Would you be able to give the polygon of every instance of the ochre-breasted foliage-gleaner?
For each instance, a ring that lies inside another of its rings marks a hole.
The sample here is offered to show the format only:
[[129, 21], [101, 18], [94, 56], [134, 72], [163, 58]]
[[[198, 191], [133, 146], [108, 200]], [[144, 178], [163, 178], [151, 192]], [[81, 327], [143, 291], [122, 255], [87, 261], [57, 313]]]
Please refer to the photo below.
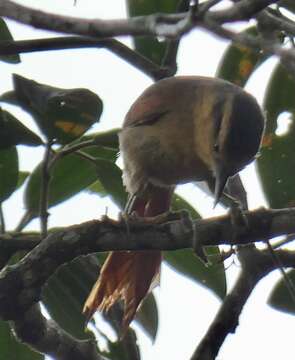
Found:
[[[172, 194], [176, 185], [196, 181], [206, 181], [211, 189], [214, 189], [215, 203], [219, 201], [229, 177], [237, 173], [253, 160], [259, 148], [264, 126], [264, 116], [255, 98], [236, 85], [219, 79], [199, 76], [179, 76], [161, 80], [147, 88], [131, 107], [126, 116], [122, 130], [119, 135], [120, 149], [124, 164], [123, 181], [132, 200], [129, 204], [128, 214], [134, 212], [141, 217], [153, 217], [169, 210]], [[150, 289], [159, 272], [161, 261], [161, 251], [143, 251], [121, 252], [111, 252], [101, 270], [100, 276], [93, 288], [84, 306], [84, 312], [89, 318], [97, 310], [107, 310], [120, 299], [124, 301], [123, 329], [127, 328], [140, 304]]]

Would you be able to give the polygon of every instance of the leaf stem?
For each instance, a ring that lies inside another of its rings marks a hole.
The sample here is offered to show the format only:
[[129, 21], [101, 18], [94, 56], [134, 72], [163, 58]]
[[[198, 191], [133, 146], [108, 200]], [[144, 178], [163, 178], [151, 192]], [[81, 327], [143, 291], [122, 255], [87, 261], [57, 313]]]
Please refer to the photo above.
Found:
[[30, 222], [34, 217], [34, 216], [30, 211], [26, 211], [22, 218], [17, 226], [14, 231], [17, 232], [21, 232]]
[[76, 154], [82, 158], [83, 158], [89, 161], [95, 165], [95, 166], [97, 165], [96, 160], [96, 158], [88, 154], [81, 151], [77, 151]]
[[47, 141], [45, 150], [43, 163], [42, 164], [42, 179], [40, 199], [39, 213], [40, 219], [41, 234], [41, 238], [45, 238], [47, 236], [48, 216], [49, 218], [48, 207], [49, 185], [50, 179], [50, 175], [49, 166], [51, 155], [52, 150], [51, 148], [53, 143], [52, 139]]
[[95, 145], [95, 139], [89, 139], [91, 140], [86, 140], [82, 142], [71, 145], [66, 146], [60, 150], [56, 152], [55, 152], [54, 156], [50, 160], [48, 166], [48, 171], [50, 172], [55, 163], [61, 158], [67, 155], [75, 152], [83, 148]]

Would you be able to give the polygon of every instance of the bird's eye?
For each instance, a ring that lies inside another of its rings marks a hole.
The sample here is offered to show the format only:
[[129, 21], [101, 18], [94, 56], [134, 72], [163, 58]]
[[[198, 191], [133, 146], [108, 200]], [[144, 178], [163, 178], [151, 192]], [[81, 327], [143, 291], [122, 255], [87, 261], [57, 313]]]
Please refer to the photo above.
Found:
[[218, 144], [214, 144], [213, 149], [215, 152], [219, 152], [219, 145]]

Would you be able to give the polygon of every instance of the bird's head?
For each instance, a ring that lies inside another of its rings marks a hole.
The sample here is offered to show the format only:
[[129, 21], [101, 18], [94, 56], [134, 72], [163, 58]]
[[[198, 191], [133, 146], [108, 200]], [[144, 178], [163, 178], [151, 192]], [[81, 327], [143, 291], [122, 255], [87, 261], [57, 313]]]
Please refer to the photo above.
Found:
[[213, 169], [215, 180], [215, 205], [218, 203], [228, 179], [237, 173], [253, 160], [259, 148], [264, 127], [264, 117], [261, 109], [253, 96], [237, 88], [237, 92], [227, 97], [220, 119], [216, 119], [213, 147]]

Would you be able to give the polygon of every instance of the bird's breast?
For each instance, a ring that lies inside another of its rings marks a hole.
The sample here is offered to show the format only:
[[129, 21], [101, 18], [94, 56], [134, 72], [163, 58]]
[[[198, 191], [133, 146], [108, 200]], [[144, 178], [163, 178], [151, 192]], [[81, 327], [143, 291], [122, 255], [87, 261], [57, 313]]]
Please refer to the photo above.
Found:
[[173, 118], [170, 123], [166, 124], [162, 119], [157, 126], [143, 126], [127, 127], [123, 129], [120, 135], [120, 146], [123, 157], [124, 167], [123, 174], [124, 183], [129, 193], [136, 193], [141, 191], [148, 182], [157, 186], [168, 186], [195, 181], [207, 180], [211, 175], [211, 172], [201, 159], [195, 154], [192, 134], [193, 130], [189, 122], [187, 128], [183, 123], [181, 127], [173, 125]]

